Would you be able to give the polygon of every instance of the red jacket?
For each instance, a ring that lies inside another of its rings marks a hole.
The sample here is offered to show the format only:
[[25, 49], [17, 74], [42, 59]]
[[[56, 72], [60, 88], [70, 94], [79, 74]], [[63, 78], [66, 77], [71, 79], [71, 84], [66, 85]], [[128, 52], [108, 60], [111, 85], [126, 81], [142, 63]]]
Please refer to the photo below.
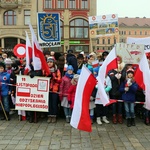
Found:
[[75, 96], [76, 90], [77, 85], [71, 85], [69, 89], [68, 90], [68, 101], [71, 101], [70, 108], [73, 109], [74, 105]]
[[70, 78], [65, 75], [66, 76], [63, 76], [60, 84], [59, 91], [60, 95], [59, 93], [60, 99], [61, 101], [62, 99], [62, 97], [67, 97], [68, 93], [68, 89], [70, 88], [71, 84], [71, 78]]

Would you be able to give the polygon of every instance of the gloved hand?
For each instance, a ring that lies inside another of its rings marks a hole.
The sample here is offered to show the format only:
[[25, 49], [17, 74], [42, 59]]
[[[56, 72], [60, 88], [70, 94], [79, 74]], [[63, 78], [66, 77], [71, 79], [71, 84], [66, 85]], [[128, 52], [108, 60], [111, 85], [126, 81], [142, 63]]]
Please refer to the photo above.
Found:
[[90, 96], [90, 101], [93, 101], [94, 99], [94, 97], [92, 96]]
[[132, 84], [132, 82], [130, 82], [129, 81], [128, 86], [131, 86]]
[[34, 76], [33, 72], [32, 74], [31, 72], [30, 77], [33, 78]]
[[115, 76], [118, 80], [119, 79], [121, 78], [121, 75], [122, 74], [119, 73], [115, 74]]
[[129, 87], [125, 87], [124, 90], [127, 92], [129, 89]]
[[71, 106], [72, 102], [71, 99], [70, 101], [69, 99], [68, 102]]

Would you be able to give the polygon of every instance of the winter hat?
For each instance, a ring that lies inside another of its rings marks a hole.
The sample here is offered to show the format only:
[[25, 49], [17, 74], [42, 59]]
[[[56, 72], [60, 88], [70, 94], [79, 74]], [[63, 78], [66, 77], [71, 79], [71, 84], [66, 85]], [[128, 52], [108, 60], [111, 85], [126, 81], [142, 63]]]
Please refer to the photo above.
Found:
[[74, 71], [74, 67], [73, 69], [72, 65], [70, 65], [67, 67], [67, 71], [70, 70]]
[[134, 70], [131, 68], [129, 68], [126, 72], [127, 74], [131, 73], [134, 74]]
[[4, 61], [6, 65], [12, 64], [12, 60], [10, 58], [6, 58]]
[[106, 56], [110, 53], [108, 51], [104, 51], [102, 54], [102, 57]]
[[0, 63], [0, 67], [3, 67], [5, 71], [5, 63], [1, 62]]
[[55, 62], [54, 56], [53, 58], [52, 56], [47, 58], [47, 62]]
[[19, 68], [17, 64], [15, 63], [12, 64], [12, 69], [13, 71], [17, 71]]
[[84, 59], [83, 54], [78, 54], [77, 59]]
[[96, 54], [93, 52], [92, 51], [89, 55], [89, 56], [93, 56], [95, 60], [97, 58]]
[[70, 49], [66, 52], [69, 54], [69, 53], [73, 53], [73, 51], [74, 50]]

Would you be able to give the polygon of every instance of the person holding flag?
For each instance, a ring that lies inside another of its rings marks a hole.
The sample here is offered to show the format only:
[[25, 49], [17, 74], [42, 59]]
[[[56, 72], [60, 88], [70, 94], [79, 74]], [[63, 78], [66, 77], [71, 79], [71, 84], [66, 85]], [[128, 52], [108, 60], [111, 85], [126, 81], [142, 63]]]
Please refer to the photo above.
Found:
[[135, 116], [134, 107], [135, 106], [134, 101], [135, 103], [135, 95], [138, 88], [138, 86], [136, 82], [134, 80], [134, 70], [132, 69], [128, 69], [126, 73], [127, 73], [127, 75], [126, 80], [122, 83], [121, 84], [120, 89], [119, 89], [122, 94], [122, 99], [124, 100], [124, 104], [126, 116], [127, 122], [127, 127], [128, 127], [132, 126], [130, 125], [135, 126], [135, 118], [134, 120]]

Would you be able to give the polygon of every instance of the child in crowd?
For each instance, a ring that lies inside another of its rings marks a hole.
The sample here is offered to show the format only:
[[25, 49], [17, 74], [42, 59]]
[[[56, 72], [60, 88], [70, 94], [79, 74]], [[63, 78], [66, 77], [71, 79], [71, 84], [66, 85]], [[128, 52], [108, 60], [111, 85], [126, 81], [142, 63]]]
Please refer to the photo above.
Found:
[[47, 122], [50, 123], [54, 123], [56, 122], [56, 118], [58, 113], [58, 93], [57, 93], [59, 89], [59, 87], [61, 80], [61, 74], [59, 68], [58, 70], [56, 63], [55, 65], [55, 61], [54, 57], [50, 56], [52, 57], [48, 57], [47, 61], [50, 71], [49, 77], [51, 77], [50, 80], [50, 86], [49, 101], [49, 107], [48, 118]]
[[[102, 121], [103, 122], [108, 124], [109, 122], [107, 118], [107, 111], [108, 113], [107, 108], [108, 110], [107, 106], [103, 106], [102, 102], [101, 105], [99, 101], [98, 103], [99, 100], [97, 100], [95, 101], [96, 107], [96, 115], [97, 119], [96, 117], [97, 124], [102, 125]], [[104, 85], [105, 91], [107, 94], [109, 98], [109, 91], [110, 91], [112, 87], [110, 78], [108, 77], [110, 76], [106, 76]]]
[[63, 107], [66, 119], [66, 121], [68, 124], [71, 117], [71, 113], [70, 104], [68, 102], [68, 97], [67, 99], [68, 93], [68, 91], [71, 85], [71, 81], [74, 75], [74, 72], [73, 74], [74, 69], [73, 69], [72, 65], [69, 65], [67, 68], [67, 72], [65, 74], [62, 78], [62, 80], [60, 86], [59, 92], [60, 92], [59, 96], [61, 101], [61, 106]]
[[[8, 84], [10, 83], [10, 74], [5, 71], [5, 64], [2, 62], [0, 62], [0, 94], [4, 108], [5, 111], [7, 116], [8, 120], [10, 120], [9, 113], [10, 109], [9, 104], [9, 96], [11, 92], [10, 93], [10, 88]], [[1, 117], [1, 120], [5, 120], [6, 119], [5, 114], [2, 119]]]
[[134, 80], [134, 70], [130, 68], [131, 69], [128, 69], [126, 73], [127, 73], [127, 75], [126, 79], [121, 85], [119, 90], [120, 90], [121, 93], [122, 91], [122, 99], [124, 100], [125, 114], [126, 112], [127, 125], [129, 128], [132, 124], [132, 126], [135, 126], [135, 118], [134, 120], [135, 116], [134, 108], [135, 96], [136, 92], [138, 88], [138, 86]]
[[[73, 84], [69, 87], [68, 91], [68, 95], [67, 99], [68, 97], [68, 102], [70, 105], [71, 113], [74, 106], [75, 95], [78, 81], [79, 77], [79, 75], [78, 74], [74, 74], [72, 81], [71, 79], [71, 84]], [[70, 122], [70, 118], [66, 118], [68, 119], [67, 122]]]

